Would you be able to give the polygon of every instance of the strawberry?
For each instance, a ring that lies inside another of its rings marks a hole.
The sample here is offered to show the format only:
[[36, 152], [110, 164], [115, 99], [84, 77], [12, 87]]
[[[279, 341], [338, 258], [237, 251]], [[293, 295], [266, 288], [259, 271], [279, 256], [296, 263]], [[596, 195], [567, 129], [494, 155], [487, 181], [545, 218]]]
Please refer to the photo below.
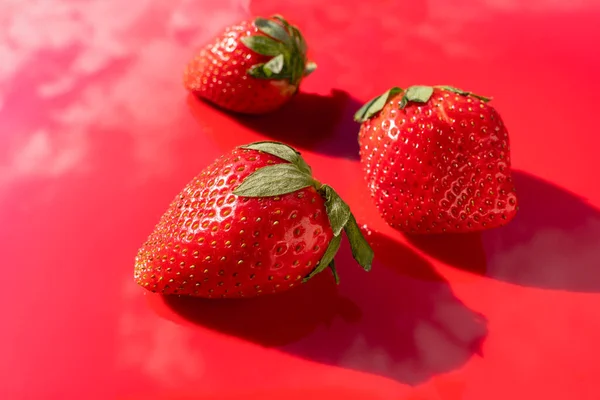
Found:
[[338, 281], [333, 258], [340, 246], [342, 229], [347, 233], [355, 260], [366, 270], [370, 270], [373, 256], [372, 250], [362, 235], [348, 206], [330, 186], [319, 183], [312, 176], [311, 170], [299, 153], [289, 146], [275, 142], [258, 142], [236, 148], [228, 154], [222, 156], [196, 176], [174, 199], [147, 240], [139, 250], [135, 262], [135, 282], [151, 291], [170, 294], [225, 298], [249, 297], [284, 291], [304, 282], [329, 267]]
[[515, 216], [517, 209], [517, 198], [512, 180], [508, 132], [499, 114], [489, 103], [489, 99], [451, 87], [412, 86], [405, 90], [395, 87], [365, 104], [355, 115], [355, 120], [362, 123], [359, 135], [361, 161], [370, 192], [382, 216], [392, 227], [408, 233], [470, 232], [493, 228], [506, 224]]
[[282, 16], [274, 16], [268, 19], [260, 18], [242, 22], [234, 26], [227, 27], [213, 42], [206, 45], [192, 61], [188, 64], [184, 74], [184, 84], [186, 88], [206, 100], [230, 111], [248, 114], [258, 114], [272, 111], [282, 106], [296, 93], [303, 78], [316, 69], [316, 63], [306, 61], [307, 45], [298, 28], [290, 24]]

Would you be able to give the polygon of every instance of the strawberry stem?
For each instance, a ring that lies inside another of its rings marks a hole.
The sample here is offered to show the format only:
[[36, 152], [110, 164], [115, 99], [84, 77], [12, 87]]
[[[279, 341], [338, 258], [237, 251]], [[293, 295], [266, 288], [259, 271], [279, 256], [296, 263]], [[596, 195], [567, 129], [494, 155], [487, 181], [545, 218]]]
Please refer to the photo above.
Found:
[[399, 108], [404, 109], [410, 102], [423, 103], [427, 103], [430, 99], [435, 89], [447, 90], [463, 96], [472, 96], [482, 101], [487, 102], [492, 99], [449, 86], [424, 86], [416, 85], [410, 87], [405, 90], [399, 87], [393, 87], [381, 95], [374, 98], [365, 104], [354, 114], [354, 121], [361, 123], [365, 122], [380, 112], [385, 106], [389, 102], [398, 94], [403, 93], [403, 96], [400, 101]]
[[476, 98], [482, 101], [487, 102], [491, 101], [492, 99], [487, 97], [481, 96], [474, 93], [465, 91], [454, 87], [448, 86], [436, 86], [436, 88], [453, 92], [463, 96], [471, 96]]
[[393, 87], [381, 95], [376, 97], [372, 99], [364, 105], [355, 113], [354, 118], [355, 122], [365, 122], [375, 115], [380, 112], [387, 103], [398, 94], [403, 92], [404, 89], [397, 87]]
[[332, 260], [328, 266], [330, 269], [334, 278], [336, 284], [339, 284], [340, 282], [339, 276], [335, 267], [335, 260]]
[[311, 74], [317, 69], [317, 65], [316, 63], [312, 61], [308, 61], [306, 64], [304, 71], [304, 77], [305, 77]]
[[373, 258], [373, 250], [362, 234], [350, 209], [333, 188], [316, 180], [312, 175], [311, 169], [306, 163], [299, 152], [289, 146], [278, 142], [264, 141], [242, 146], [240, 148], [264, 152], [278, 157], [289, 162], [266, 166], [258, 169], [251, 174], [234, 190], [234, 194], [247, 197], [270, 197], [290, 193], [312, 185], [325, 200], [325, 207], [332, 231], [333, 237], [321, 259], [313, 271], [306, 277], [305, 281], [328, 267], [332, 268], [336, 282], [340, 282], [334, 269], [333, 260], [341, 244], [341, 233], [344, 231], [350, 243], [353, 256], [365, 271], [370, 271]]
[[316, 63], [307, 61], [307, 47], [306, 42], [298, 28], [290, 24], [282, 16], [276, 15], [268, 19], [259, 17], [254, 20], [254, 24], [263, 35], [244, 36], [240, 41], [251, 50], [259, 54], [272, 57], [268, 62], [254, 65], [247, 70], [248, 75], [258, 79], [274, 79], [278, 80], [287, 79], [291, 85], [298, 86], [302, 78], [313, 72], [316, 68]]
[[404, 93], [399, 105], [400, 109], [404, 109], [409, 102], [427, 103], [433, 94], [434, 88], [429, 86], [410, 86]]

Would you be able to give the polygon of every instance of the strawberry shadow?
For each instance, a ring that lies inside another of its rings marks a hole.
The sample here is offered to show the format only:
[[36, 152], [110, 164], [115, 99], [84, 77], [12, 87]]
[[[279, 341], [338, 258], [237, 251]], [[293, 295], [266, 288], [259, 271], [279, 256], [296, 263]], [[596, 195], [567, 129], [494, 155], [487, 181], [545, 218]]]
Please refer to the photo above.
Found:
[[[285, 142], [301, 151], [306, 150], [326, 154], [331, 156], [357, 160], [359, 155], [358, 134], [358, 126], [353, 120], [353, 115], [362, 105], [345, 91], [333, 89], [329, 95], [300, 92], [281, 108], [266, 115], [242, 115], [230, 113], [200, 99], [192, 94], [188, 94], [188, 104], [194, 117], [206, 133], [224, 150], [254, 141], [265, 140], [273, 140]], [[226, 135], [221, 132], [235, 132], [235, 135]]]
[[580, 292], [600, 292], [600, 274], [596, 273], [600, 258], [600, 212], [577, 195], [541, 179], [520, 171], [515, 171], [514, 179], [519, 199], [519, 213], [507, 226], [475, 234], [457, 235], [407, 236], [408, 240], [420, 249], [450, 265], [492, 278], [524, 286]]
[[342, 284], [336, 286], [328, 273], [321, 274], [301, 287], [279, 295], [247, 300], [215, 301], [181, 297], [165, 297], [164, 301], [175, 313], [196, 324], [321, 363], [375, 374], [413, 385], [426, 381], [433, 376], [459, 368], [478, 352], [487, 333], [486, 323], [483, 317], [471, 310], [455, 297], [447, 282], [421, 257], [405, 246], [385, 236], [373, 233], [368, 237], [378, 255], [370, 274], [360, 270], [352, 259], [348, 244], [344, 243], [337, 259]]
[[287, 291], [276, 296], [269, 296], [239, 300], [235, 299], [216, 300], [174, 296], [164, 296], [165, 303], [181, 316], [202, 326], [228, 334], [242, 337], [247, 340], [269, 347], [277, 347], [292, 343], [310, 334], [320, 325], [328, 325], [337, 317], [352, 321], [360, 318], [361, 310], [349, 300], [339, 296], [329, 274], [320, 274], [313, 279], [310, 284], [303, 285], [294, 290]]
[[420, 250], [441, 260], [447, 264], [458, 267], [463, 270], [480, 275], [486, 275], [487, 271], [487, 261], [482, 239], [481, 233], [475, 232], [476, 233], [456, 234], [413, 235], [405, 235], [408, 241]]

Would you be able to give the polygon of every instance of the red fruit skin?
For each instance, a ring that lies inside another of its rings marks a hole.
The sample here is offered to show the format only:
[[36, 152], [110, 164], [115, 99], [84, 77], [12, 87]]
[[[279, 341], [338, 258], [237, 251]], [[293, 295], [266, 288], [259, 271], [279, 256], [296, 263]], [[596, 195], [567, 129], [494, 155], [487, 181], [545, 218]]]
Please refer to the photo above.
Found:
[[215, 298], [241, 298], [285, 291], [299, 284], [317, 265], [333, 236], [323, 198], [311, 187], [281, 196], [264, 198], [239, 197], [231, 192], [251, 173], [264, 166], [287, 162], [275, 156], [254, 150], [236, 149], [229, 154], [222, 156], [193, 179], [172, 202], [152, 233], [140, 249], [136, 258], [134, 278], [138, 284], [153, 292]]
[[511, 175], [509, 139], [505, 125], [496, 110], [484, 101], [472, 96], [463, 96], [450, 91], [436, 88], [427, 104], [410, 102], [403, 110], [399, 106], [402, 95], [398, 95], [386, 104], [379, 114], [362, 124], [359, 135], [361, 161], [370, 193], [382, 216], [391, 226], [408, 233], [418, 233], [471, 232], [498, 227], [507, 223], [515, 216], [517, 209], [517, 198]]
[[205, 46], [199, 53], [187, 66], [184, 72], [184, 86], [189, 90], [195, 93], [200, 97], [225, 109], [240, 113], [253, 114], [267, 113], [279, 108], [289, 100], [297, 90], [297, 86], [291, 84], [285, 80], [270, 80], [253, 78], [247, 74], [247, 70], [253, 65], [267, 62], [271, 58], [256, 53], [245, 46], [240, 40], [244, 36], [265, 35], [256, 28], [252, 21], [244, 21], [237, 25], [229, 27], [211, 43]]

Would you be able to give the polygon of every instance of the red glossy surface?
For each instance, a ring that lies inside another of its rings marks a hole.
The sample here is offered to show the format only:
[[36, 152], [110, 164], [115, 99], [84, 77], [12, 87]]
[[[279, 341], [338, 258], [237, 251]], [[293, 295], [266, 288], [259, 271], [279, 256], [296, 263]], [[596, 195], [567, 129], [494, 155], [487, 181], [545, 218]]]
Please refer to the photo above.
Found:
[[[600, 8], [594, 0], [567, 1], [453, 0], [360, 2], [343, 0], [287, 2], [247, 1], [18, 1], [0, 2], [0, 239], [2, 254], [0, 397], [8, 399], [242, 399], [408, 399], [413, 400], [598, 399], [600, 391], [598, 355], [600, 327], [600, 191], [596, 183], [599, 169], [596, 100], [600, 82], [597, 78]], [[132, 284], [134, 255], [177, 191], [219, 154], [234, 145], [264, 138], [280, 138], [300, 147], [321, 181], [333, 183], [354, 209], [361, 224], [367, 224], [378, 257], [369, 275], [352, 266], [347, 243], [336, 260], [342, 283], [335, 288], [327, 274], [281, 297], [236, 304], [159, 298]], [[367, 197], [357, 161], [356, 126], [350, 118], [362, 102], [396, 84], [447, 83], [492, 96], [511, 134], [512, 158], [521, 211], [508, 227], [476, 235], [406, 239], [383, 224]], [[301, 26], [320, 69], [304, 82], [304, 93], [271, 118], [231, 119], [187, 96], [181, 85], [181, 73], [195, 48], [226, 24], [245, 17], [249, 9], [254, 13], [280, 12]]]

